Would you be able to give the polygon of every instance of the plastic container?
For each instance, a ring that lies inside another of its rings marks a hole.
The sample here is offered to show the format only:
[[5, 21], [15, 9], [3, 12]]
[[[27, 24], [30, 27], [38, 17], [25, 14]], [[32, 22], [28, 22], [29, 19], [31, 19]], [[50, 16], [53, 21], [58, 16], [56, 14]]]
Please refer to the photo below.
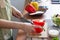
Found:
[[49, 36], [53, 37], [57, 37], [59, 35], [59, 31], [54, 29], [50, 30], [49, 29], [48, 35], [49, 33]]

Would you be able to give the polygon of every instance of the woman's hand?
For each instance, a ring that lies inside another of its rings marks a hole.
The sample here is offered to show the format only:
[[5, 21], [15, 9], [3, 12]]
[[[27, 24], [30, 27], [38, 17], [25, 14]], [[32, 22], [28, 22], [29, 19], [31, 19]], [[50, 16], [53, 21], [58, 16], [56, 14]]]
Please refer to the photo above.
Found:
[[24, 26], [23, 30], [27, 33], [32, 33], [36, 32], [35, 28], [37, 27], [40, 28], [40, 26], [33, 25], [29, 23], [25, 23]]
[[12, 15], [18, 18], [19, 18], [23, 17], [22, 13], [14, 7], [12, 5]]
[[24, 28], [23, 30], [28, 33], [33, 32], [31, 31], [35, 31], [34, 28], [36, 26], [29, 23], [25, 23]]

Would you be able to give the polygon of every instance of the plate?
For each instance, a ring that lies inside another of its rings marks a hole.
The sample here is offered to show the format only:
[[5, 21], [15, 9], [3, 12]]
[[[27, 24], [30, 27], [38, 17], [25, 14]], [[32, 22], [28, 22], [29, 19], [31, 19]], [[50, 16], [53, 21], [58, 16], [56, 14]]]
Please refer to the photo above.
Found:
[[42, 11], [38, 11], [34, 13], [30, 13], [29, 15], [40, 15], [45, 13]]

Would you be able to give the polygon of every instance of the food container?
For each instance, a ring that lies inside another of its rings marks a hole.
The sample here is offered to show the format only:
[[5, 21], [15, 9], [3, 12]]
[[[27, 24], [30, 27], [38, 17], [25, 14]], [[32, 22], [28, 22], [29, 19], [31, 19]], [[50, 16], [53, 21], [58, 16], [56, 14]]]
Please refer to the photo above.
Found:
[[47, 12], [46, 11], [48, 10], [47, 6], [39, 6], [39, 11]]
[[58, 14], [57, 14], [53, 16], [52, 19], [53, 22], [55, 26], [60, 27], [60, 15]]
[[44, 13], [44, 11], [37, 11], [33, 13], [28, 14], [32, 16], [35, 15], [43, 15]]
[[59, 35], [59, 31], [54, 29], [48, 31], [49, 36], [53, 37], [57, 37]]

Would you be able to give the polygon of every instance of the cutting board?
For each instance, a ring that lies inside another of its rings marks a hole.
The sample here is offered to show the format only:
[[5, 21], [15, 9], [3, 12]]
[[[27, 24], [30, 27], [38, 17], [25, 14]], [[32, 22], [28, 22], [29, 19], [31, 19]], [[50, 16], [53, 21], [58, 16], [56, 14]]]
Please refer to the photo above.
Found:
[[43, 28], [46, 30], [41, 33], [36, 35], [31, 34], [27, 36], [29, 37], [34, 38], [48, 38], [48, 34], [47, 31], [48, 27], [46, 22]]

